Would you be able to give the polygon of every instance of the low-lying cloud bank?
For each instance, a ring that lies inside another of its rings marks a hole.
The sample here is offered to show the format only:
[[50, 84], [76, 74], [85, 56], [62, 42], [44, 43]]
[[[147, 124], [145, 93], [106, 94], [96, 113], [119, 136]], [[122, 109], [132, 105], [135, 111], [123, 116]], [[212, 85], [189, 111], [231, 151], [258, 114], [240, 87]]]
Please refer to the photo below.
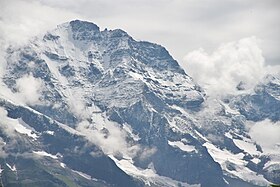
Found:
[[280, 66], [272, 66], [265, 65], [265, 60], [262, 54], [262, 51], [259, 46], [259, 40], [255, 37], [248, 37], [250, 38], [245, 38], [238, 41], [225, 44], [223, 44], [219, 47], [211, 54], [206, 53], [203, 49], [198, 49], [187, 54], [184, 58], [184, 62], [182, 65], [188, 74], [193, 77], [195, 81], [196, 81], [205, 88], [209, 95], [237, 94], [238, 92], [237, 86], [239, 85], [239, 90], [241, 89], [247, 91], [253, 89], [258, 82], [268, 73], [276, 73], [280, 71]]

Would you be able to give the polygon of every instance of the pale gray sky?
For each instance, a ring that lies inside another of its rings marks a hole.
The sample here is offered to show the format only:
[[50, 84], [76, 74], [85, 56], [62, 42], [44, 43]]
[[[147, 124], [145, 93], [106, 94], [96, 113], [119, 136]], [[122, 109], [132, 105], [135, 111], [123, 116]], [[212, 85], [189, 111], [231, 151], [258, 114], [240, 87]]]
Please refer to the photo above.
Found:
[[243, 38], [254, 36], [259, 40], [259, 46], [262, 50], [267, 64], [280, 64], [280, 0], [78, 0], [1, 0], [0, 21], [1, 26], [2, 38], [16, 40], [21, 40], [25, 38], [39, 33], [47, 29], [51, 29], [57, 24], [79, 18], [91, 21], [99, 25], [102, 29], [106, 27], [110, 29], [120, 28], [126, 31], [133, 37], [138, 40], [145, 40], [157, 43], [165, 46], [178, 61], [182, 61], [184, 56], [190, 52], [199, 48], [204, 48], [209, 54], [216, 50], [221, 44], [239, 40]]

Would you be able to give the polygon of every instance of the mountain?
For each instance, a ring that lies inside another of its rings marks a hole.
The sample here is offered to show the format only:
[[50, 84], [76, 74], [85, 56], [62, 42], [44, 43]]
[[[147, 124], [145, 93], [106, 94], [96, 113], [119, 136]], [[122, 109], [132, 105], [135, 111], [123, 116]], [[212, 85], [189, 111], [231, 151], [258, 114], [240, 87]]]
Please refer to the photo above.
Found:
[[279, 122], [280, 100], [280, 84], [279, 77], [271, 75], [258, 85], [252, 93], [245, 93], [235, 96], [230, 95], [218, 100], [207, 96], [205, 91], [181, 68], [163, 46], [143, 41], [136, 41], [123, 30], [101, 30], [98, 26], [89, 22], [76, 20], [58, 26], [41, 37], [36, 37], [24, 46], [10, 46], [6, 51], [5, 59], [7, 63], [0, 88], [0, 126], [0, 157], [2, 186], [118, 186], [122, 187], [133, 186], [200, 186], [204, 187], [243, 186], [265, 186], [269, 183], [279, 183], [279, 161], [280, 155], [279, 146], [274, 153], [264, 151], [251, 137], [246, 124], [269, 119], [273, 122]]

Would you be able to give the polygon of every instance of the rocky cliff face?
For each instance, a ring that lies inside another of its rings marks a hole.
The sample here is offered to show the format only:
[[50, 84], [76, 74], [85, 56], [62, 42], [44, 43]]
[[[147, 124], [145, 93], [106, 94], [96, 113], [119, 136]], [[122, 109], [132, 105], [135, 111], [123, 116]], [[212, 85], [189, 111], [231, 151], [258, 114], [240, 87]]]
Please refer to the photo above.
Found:
[[[122, 30], [100, 30], [98, 26], [92, 23], [76, 20], [58, 26], [55, 30], [46, 33], [43, 38], [36, 38], [27, 45], [7, 49], [7, 65], [2, 87], [6, 89], [1, 92], [1, 116], [0, 147], [3, 153], [0, 160], [2, 170], [1, 177], [4, 186], [24, 184], [42, 186], [150, 186], [257, 186], [266, 185], [268, 181], [277, 182], [279, 174], [279, 165], [275, 160], [279, 159], [279, 154], [267, 154], [251, 138], [245, 125], [249, 121], [259, 121], [267, 118], [279, 122], [279, 78], [271, 76], [256, 88], [254, 93], [228, 97], [223, 100], [208, 99], [201, 87], [194, 82], [171, 56], [165, 48], [156, 44], [135, 40]], [[32, 91], [25, 91], [35, 87], [36, 98]]]

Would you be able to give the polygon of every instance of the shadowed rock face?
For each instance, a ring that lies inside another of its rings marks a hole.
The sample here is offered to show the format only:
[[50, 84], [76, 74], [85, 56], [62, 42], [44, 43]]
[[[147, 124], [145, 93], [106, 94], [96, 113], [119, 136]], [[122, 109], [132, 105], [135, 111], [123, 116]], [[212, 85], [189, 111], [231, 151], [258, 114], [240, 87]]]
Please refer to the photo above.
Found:
[[270, 75], [265, 78], [263, 83], [259, 84], [255, 89], [255, 93], [254, 94], [238, 97], [231, 102], [231, 105], [236, 108], [239, 109], [242, 114], [248, 119], [254, 121], [258, 121], [266, 119], [269, 119], [273, 121], [279, 121], [280, 119], [280, 100], [279, 102], [280, 91], [279, 78]]
[[99, 31], [99, 27], [95, 24], [91, 22], [82, 21], [78, 20], [75, 20], [70, 22], [71, 29], [73, 33], [78, 32], [86, 32], [95, 31]]
[[78, 40], [95, 40], [99, 39], [100, 35], [99, 27], [93, 23], [89, 22], [82, 21], [76, 20], [75, 21], [71, 21], [70, 24], [73, 39]]
[[[245, 127], [246, 120], [258, 121], [267, 118], [278, 121], [278, 106], [279, 100], [275, 95], [279, 90], [279, 84], [274, 81], [256, 88], [255, 95], [244, 95], [230, 98], [228, 102], [216, 101], [213, 106], [208, 103], [204, 92], [184, 71], [163, 46], [147, 42], [137, 41], [120, 29], [100, 31], [99, 27], [93, 23], [76, 20], [58, 26], [55, 30], [49, 32], [42, 38], [37, 38], [28, 45], [18, 48], [10, 48], [7, 55], [7, 71], [3, 79], [6, 85], [13, 91], [17, 92], [16, 82], [26, 75], [31, 74], [43, 82], [39, 103], [24, 105], [12, 102], [1, 97], [0, 104], [8, 113], [8, 118], [22, 120], [39, 138], [35, 141], [22, 134], [17, 135], [16, 141], [18, 146], [14, 147], [14, 142], [8, 135], [1, 131], [0, 136], [6, 143], [5, 147], [10, 163], [16, 164], [21, 170], [25, 170], [22, 164], [26, 158], [30, 163], [30, 167], [43, 173], [37, 180], [32, 179], [32, 173], [23, 176], [18, 174], [20, 185], [28, 179], [34, 185], [43, 184], [45, 179], [53, 186], [73, 185], [86, 186], [170, 186], [199, 184], [203, 187], [213, 186], [218, 187], [240, 185], [253, 186], [257, 183], [234, 175], [240, 168], [244, 170], [249, 168], [250, 172], [263, 174], [274, 181], [272, 173], [262, 169], [269, 158], [264, 156], [259, 158], [261, 161], [258, 165], [251, 161], [254, 156], [237, 146], [233, 141], [247, 139], [251, 141]], [[121, 136], [126, 142], [127, 146], [136, 146], [139, 150], [129, 156], [125, 155], [128, 150], [121, 150], [117, 153], [112, 153], [95, 140], [98, 136], [93, 133], [102, 133], [104, 142], [114, 135], [115, 129], [110, 129], [109, 123], [114, 123], [119, 132], [125, 132], [126, 136]], [[53, 155], [61, 155], [54, 159], [49, 157], [37, 158], [31, 152], [41, 150]], [[5, 168], [3, 175], [5, 184], [9, 184], [16, 174]], [[92, 134], [80, 131], [80, 122], [88, 122], [87, 128]], [[235, 113], [228, 112], [225, 105], [239, 111]], [[14, 152], [30, 157], [15, 157]], [[130, 168], [119, 163], [131, 163]], [[4, 159], [0, 159], [1, 166], [6, 164]], [[98, 129], [103, 122], [107, 122], [102, 128]], [[131, 171], [131, 167], [139, 169]], [[238, 154], [245, 154], [242, 158]], [[149, 175], [144, 172], [149, 171]]]

